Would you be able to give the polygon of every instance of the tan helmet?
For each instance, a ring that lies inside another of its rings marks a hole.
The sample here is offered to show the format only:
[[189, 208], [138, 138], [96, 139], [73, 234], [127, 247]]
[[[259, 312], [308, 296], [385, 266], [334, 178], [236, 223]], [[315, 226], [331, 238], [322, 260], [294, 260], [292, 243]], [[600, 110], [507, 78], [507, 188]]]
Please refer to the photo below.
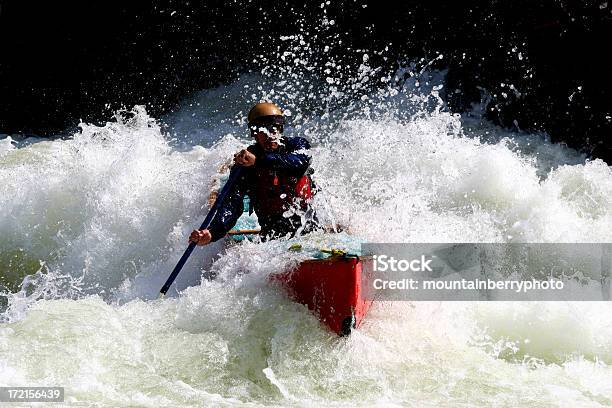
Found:
[[248, 123], [251, 123], [255, 121], [260, 118], [267, 117], [283, 117], [283, 113], [281, 109], [277, 105], [273, 103], [258, 103], [248, 112]]

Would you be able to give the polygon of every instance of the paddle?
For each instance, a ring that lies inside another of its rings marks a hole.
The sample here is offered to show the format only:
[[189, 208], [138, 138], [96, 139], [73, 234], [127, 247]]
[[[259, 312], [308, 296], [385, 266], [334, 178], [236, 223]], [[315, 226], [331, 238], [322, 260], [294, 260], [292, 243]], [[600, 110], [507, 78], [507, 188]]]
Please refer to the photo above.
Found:
[[[230, 190], [232, 189], [242, 170], [242, 166], [234, 165], [230, 171], [229, 179], [217, 197], [211, 209], [199, 229], [207, 229], [210, 225], [219, 208]], [[160, 296], [163, 297], [167, 292], [196, 246], [196, 242], [191, 242], [185, 251], [172, 272], [160, 291]]]

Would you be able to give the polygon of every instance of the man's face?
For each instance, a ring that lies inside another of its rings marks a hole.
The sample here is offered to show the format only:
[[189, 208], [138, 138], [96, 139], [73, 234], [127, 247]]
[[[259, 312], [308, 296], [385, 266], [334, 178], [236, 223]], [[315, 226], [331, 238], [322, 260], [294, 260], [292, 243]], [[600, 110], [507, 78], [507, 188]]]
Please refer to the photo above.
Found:
[[282, 134], [279, 126], [273, 126], [265, 127], [261, 126], [251, 130], [257, 142], [265, 151], [269, 152], [278, 149], [279, 145], [280, 138]]

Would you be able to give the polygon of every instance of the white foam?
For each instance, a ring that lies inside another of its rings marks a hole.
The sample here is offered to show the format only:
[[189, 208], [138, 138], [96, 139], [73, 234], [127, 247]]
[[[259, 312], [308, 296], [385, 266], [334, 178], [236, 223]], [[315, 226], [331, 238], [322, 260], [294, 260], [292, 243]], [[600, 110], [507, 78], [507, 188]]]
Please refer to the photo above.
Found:
[[[219, 166], [247, 143], [241, 121], [230, 120], [215, 128], [217, 118], [237, 118], [244, 114], [244, 105], [230, 103], [248, 83], [259, 83], [256, 75], [199, 96], [214, 101], [217, 95], [228, 95], [226, 103], [194, 105], [187, 115], [202, 111], [205, 118], [194, 128], [178, 114], [173, 134], [169, 134], [140, 107], [131, 115], [123, 113], [103, 127], [82, 124], [82, 131], [69, 140], [46, 141], [6, 150], [0, 158], [0, 264], [17, 280], [32, 272], [33, 288], [9, 296], [10, 305], [0, 329], [0, 384], [16, 385], [59, 384], [66, 387], [69, 402], [115, 406], [134, 405], [334, 405], [555, 405], [580, 406], [610, 403], [612, 314], [607, 303], [377, 303], [363, 327], [346, 340], [327, 332], [304, 306], [298, 305], [267, 284], [266, 275], [296, 265], [305, 255], [286, 251], [288, 242], [241, 243], [216, 259], [221, 247], [198, 248], [176, 282], [183, 295], [147, 302], [136, 298], [153, 298], [184, 250], [189, 232], [203, 220], [210, 183]], [[463, 118], [443, 111], [432, 81], [421, 95], [414, 78], [402, 87], [368, 95], [372, 105], [360, 115], [331, 110], [318, 116], [302, 106], [290, 106], [299, 125], [287, 128], [287, 133], [306, 135], [313, 143], [315, 180], [322, 189], [315, 203], [323, 219], [345, 225], [361, 240], [385, 242], [605, 242], [610, 239], [612, 176], [609, 166], [600, 161], [584, 162], [576, 152], [550, 144], [543, 135], [512, 134], [485, 123], [469, 123], [476, 132], [467, 132]], [[198, 282], [201, 270], [217, 272], [219, 280]], [[310, 246], [321, 245], [327, 239], [313, 234]], [[478, 130], [495, 133], [489, 139], [478, 137]], [[201, 141], [206, 146], [190, 146], [188, 141]]]

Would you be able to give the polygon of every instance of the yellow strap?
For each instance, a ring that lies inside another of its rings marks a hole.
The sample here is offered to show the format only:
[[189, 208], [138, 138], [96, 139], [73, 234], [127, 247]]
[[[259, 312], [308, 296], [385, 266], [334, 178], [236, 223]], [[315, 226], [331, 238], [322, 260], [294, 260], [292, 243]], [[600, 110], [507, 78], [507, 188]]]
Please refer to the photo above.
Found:
[[346, 255], [346, 252], [342, 250], [333, 248], [331, 249], [330, 249], [323, 248], [319, 250], [324, 253], [328, 253], [332, 255], [333, 256], [342, 256]]

